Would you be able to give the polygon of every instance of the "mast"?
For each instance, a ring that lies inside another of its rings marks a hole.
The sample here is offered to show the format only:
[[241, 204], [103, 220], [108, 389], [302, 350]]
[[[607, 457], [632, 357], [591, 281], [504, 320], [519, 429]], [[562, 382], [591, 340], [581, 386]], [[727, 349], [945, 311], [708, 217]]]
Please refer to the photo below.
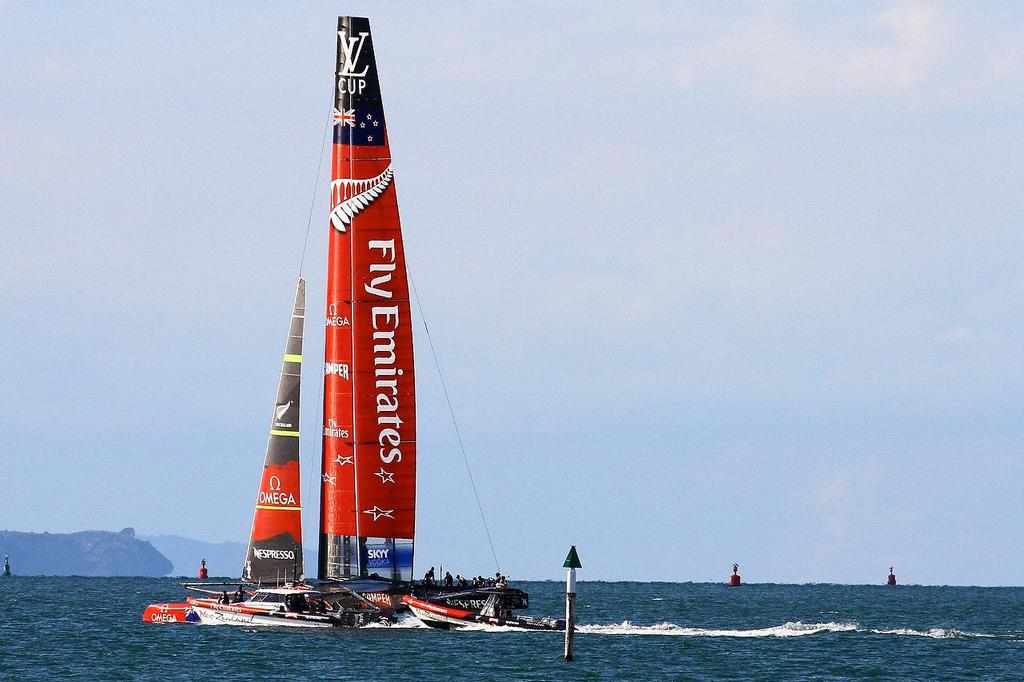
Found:
[[299, 407], [305, 296], [305, 281], [300, 278], [298, 282], [266, 453], [264, 467], [256, 502], [252, 529], [242, 573], [243, 579], [255, 582], [276, 583], [303, 578], [299, 451]]
[[323, 443], [321, 469], [321, 515], [318, 574], [321, 579], [375, 575], [396, 580], [411, 580], [415, 513], [415, 401], [412, 332], [407, 275], [390, 148], [368, 19], [357, 17], [338, 18], [331, 189], [325, 339]]

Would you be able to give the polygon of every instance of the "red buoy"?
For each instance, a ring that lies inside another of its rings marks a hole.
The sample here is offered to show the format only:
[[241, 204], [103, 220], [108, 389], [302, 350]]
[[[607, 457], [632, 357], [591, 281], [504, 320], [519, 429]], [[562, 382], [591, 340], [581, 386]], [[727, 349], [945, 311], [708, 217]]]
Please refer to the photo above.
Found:
[[730, 586], [741, 586], [741, 578], [738, 573], [738, 564], [734, 563], [733, 568], [733, 574], [730, 576], [729, 583]]
[[205, 557], [201, 561], [201, 565], [198, 571], [198, 579], [208, 579], [208, 570], [206, 564]]
[[887, 578], [887, 586], [896, 586], [897, 584], [896, 577], [893, 571], [893, 567], [891, 565], [889, 569], [889, 574]]

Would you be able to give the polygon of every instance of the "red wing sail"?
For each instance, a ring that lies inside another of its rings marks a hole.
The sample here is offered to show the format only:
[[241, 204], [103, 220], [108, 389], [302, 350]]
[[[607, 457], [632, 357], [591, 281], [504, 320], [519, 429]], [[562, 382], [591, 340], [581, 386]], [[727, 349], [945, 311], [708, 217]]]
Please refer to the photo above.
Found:
[[408, 281], [391, 156], [369, 23], [365, 18], [341, 17], [338, 23], [328, 267], [324, 392], [324, 409], [319, 577], [324, 578], [373, 575], [400, 580], [411, 580], [415, 518], [415, 400], [412, 335]]
[[305, 295], [305, 282], [301, 278], [298, 283], [266, 454], [263, 473], [257, 497], [252, 530], [242, 574], [243, 579], [266, 584], [301, 579], [303, 575], [299, 456], [299, 404]]

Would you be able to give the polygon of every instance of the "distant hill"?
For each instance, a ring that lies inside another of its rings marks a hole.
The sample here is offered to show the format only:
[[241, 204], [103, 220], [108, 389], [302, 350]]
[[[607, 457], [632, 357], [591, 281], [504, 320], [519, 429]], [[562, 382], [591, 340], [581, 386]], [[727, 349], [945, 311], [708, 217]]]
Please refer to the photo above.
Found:
[[[246, 543], [228, 541], [216, 543], [202, 541], [175, 535], [139, 536], [148, 541], [174, 564], [170, 575], [196, 578], [201, 559], [206, 558], [209, 577], [222, 577], [239, 578], [247, 549]], [[307, 547], [303, 549], [307, 575], [315, 575], [316, 565], [316, 550]]]
[[168, 571], [171, 575], [195, 578], [202, 559], [206, 559], [210, 577], [232, 577], [236, 578], [240, 576], [247, 545], [239, 542], [223, 542], [215, 543], [192, 539], [175, 535], [155, 535], [153, 536], [141, 536], [149, 542], [171, 561], [174, 568]]
[[68, 534], [34, 533], [11, 531], [0, 531], [0, 554], [10, 555], [12, 574], [17, 575], [41, 575], [114, 576], [165, 576], [171, 571], [172, 563], [146, 540], [136, 539], [133, 528], [126, 528], [119, 532], [99, 531], [84, 531]]

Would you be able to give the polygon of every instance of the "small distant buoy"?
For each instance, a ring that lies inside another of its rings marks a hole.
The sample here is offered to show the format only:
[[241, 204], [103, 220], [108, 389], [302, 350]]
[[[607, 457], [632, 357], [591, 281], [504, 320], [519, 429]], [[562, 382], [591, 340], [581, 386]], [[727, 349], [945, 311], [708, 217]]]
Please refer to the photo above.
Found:
[[729, 586], [741, 586], [741, 578], [738, 572], [738, 564], [734, 563], [733, 568], [733, 573], [729, 579]]
[[208, 570], [206, 564], [205, 557], [201, 561], [201, 565], [198, 571], [198, 579], [208, 579]]
[[887, 578], [887, 586], [896, 586], [897, 582], [893, 567], [891, 565], [889, 568], [889, 574]]

